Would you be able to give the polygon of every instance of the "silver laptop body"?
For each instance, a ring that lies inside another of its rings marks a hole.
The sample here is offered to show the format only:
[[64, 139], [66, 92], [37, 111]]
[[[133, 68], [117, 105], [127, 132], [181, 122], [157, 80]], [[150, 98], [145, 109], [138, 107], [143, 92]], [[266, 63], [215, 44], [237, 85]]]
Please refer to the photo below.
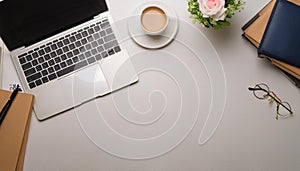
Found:
[[[111, 92], [133, 83], [138, 80], [137, 74], [130, 60], [127, 52], [118, 41], [117, 35], [113, 34], [118, 30], [111, 24], [113, 21], [111, 15], [107, 11], [93, 17], [90, 21], [85, 22], [62, 32], [26, 47], [25, 46], [11, 51], [11, 56], [25, 92], [30, 93], [35, 95], [34, 110], [38, 119], [42, 120], [61, 113], [94, 98], [103, 96]], [[88, 36], [82, 33], [89, 32]], [[74, 36], [80, 39], [73, 40]], [[87, 41], [82, 41], [84, 37]], [[72, 47], [70, 43], [75, 44]], [[66, 57], [69, 62], [66, 62]], [[62, 47], [69, 47], [64, 49]], [[108, 43], [114, 41], [114, 43]]]

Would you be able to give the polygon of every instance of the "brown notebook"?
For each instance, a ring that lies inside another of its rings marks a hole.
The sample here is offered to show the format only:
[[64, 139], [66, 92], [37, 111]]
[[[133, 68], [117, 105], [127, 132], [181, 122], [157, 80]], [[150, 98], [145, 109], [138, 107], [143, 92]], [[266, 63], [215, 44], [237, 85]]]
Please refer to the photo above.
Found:
[[[243, 36], [247, 38], [257, 49], [259, 45], [262, 38], [270, 16], [276, 0], [272, 0], [254, 17], [242, 28], [244, 32]], [[296, 78], [300, 80], [300, 68], [293, 66], [275, 59], [270, 58], [272, 64], [276, 66], [286, 72], [290, 74]], [[294, 0], [289, 0], [292, 2], [298, 5], [300, 5], [300, 1]]]
[[[23, 169], [23, 166], [25, 154], [27, 140], [31, 117], [33, 103], [34, 97], [33, 95], [19, 92], [13, 102], [5, 118], [0, 126], [0, 171], [13, 171], [17, 170], [18, 171]], [[0, 111], [8, 100], [12, 92], [4, 90], [0, 90]]]
[[244, 32], [243, 36], [245, 36], [257, 49], [264, 33], [264, 31], [265, 29], [275, 3], [275, 0], [272, 0], [252, 19], [251, 19], [249, 23], [248, 23], [242, 28]]

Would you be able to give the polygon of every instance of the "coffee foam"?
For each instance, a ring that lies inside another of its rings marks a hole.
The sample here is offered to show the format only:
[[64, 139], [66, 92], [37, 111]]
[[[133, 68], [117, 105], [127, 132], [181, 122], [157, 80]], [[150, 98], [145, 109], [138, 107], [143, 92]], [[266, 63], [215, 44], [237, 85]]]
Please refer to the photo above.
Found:
[[162, 9], [161, 9], [157, 7], [153, 6], [145, 9], [142, 13], [141, 21], [144, 28], [145, 29], [150, 32], [158, 32], [162, 30], [165, 26], [167, 23], [167, 17], [165, 13]]

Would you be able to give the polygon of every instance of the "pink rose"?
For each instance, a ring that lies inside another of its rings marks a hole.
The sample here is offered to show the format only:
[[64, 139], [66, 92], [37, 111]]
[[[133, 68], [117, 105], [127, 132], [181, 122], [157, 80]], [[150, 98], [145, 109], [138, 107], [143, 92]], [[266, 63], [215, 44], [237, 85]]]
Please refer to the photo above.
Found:
[[212, 18], [216, 21], [220, 20], [224, 20], [226, 16], [225, 12], [226, 12], [227, 9], [224, 7], [225, 3], [225, 0], [199, 0], [199, 6], [201, 13], [202, 11], [203, 17], [207, 18], [211, 17]]

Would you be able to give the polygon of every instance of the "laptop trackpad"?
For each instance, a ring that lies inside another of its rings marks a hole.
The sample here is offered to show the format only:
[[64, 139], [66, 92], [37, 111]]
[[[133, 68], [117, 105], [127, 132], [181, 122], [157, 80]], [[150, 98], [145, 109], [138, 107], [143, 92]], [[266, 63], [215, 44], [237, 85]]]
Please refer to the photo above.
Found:
[[107, 82], [99, 64], [95, 64], [86, 68], [75, 73], [73, 79], [73, 95], [74, 102], [76, 105], [88, 100], [92, 99], [92, 98], [104, 95], [108, 93], [109, 93], [109, 88], [107, 84]]

